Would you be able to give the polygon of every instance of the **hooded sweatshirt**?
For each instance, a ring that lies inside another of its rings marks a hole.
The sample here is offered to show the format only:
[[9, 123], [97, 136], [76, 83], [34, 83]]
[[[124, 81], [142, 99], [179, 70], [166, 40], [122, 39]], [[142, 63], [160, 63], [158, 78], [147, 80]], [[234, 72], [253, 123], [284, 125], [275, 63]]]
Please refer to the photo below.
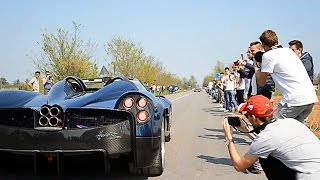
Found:
[[303, 52], [300, 58], [300, 59], [305, 67], [306, 70], [311, 81], [313, 82], [314, 70], [313, 59], [311, 55], [307, 52]]

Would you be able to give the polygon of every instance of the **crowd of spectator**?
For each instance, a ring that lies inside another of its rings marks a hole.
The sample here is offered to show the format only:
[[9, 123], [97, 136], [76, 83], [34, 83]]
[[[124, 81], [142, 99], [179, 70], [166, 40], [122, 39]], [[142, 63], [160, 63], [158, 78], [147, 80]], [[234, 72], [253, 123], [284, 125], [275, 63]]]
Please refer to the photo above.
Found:
[[168, 91], [169, 94], [172, 94], [178, 90], [179, 88], [178, 86], [174, 85], [165, 86], [164, 84], [162, 85], [151, 84], [150, 87], [147, 82], [143, 82], [145, 83], [143, 84], [148, 91], [155, 95], [165, 95], [165, 91]]
[[[232, 163], [237, 171], [243, 171], [251, 169], [253, 173], [260, 174], [263, 170], [268, 179], [320, 179], [320, 140], [306, 126], [306, 122], [307, 118], [312, 111], [314, 104], [319, 101], [312, 83], [313, 79], [313, 61], [311, 56], [308, 52], [303, 52], [303, 46], [300, 40], [293, 40], [288, 43], [289, 47], [283, 47], [279, 43], [277, 34], [271, 30], [266, 30], [261, 35], [258, 41], [251, 42], [247, 52], [247, 60], [241, 57], [235, 61], [232, 67], [233, 71], [231, 74], [228, 67], [225, 68], [225, 72], [219, 78], [214, 80], [218, 95], [216, 98], [223, 108], [224, 111], [237, 111], [233, 116], [239, 117], [240, 124], [236, 128], [250, 137], [252, 142], [247, 153], [242, 158], [237, 152], [231, 133], [232, 129], [229, 124], [230, 118], [226, 117], [223, 122], [223, 127], [226, 139], [226, 142]], [[275, 90], [276, 86], [282, 95], [282, 99], [279, 104], [275, 105], [271, 102]], [[242, 94], [242, 88], [246, 91]], [[243, 87], [242, 82], [246, 83]]]

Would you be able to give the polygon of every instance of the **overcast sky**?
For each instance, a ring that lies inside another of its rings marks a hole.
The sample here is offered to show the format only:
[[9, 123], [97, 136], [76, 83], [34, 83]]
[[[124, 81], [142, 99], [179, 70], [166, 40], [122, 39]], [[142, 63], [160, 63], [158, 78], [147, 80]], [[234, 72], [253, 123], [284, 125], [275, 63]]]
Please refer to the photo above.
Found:
[[265, 29], [272, 29], [277, 33], [281, 44], [288, 47], [289, 40], [298, 39], [303, 42], [305, 50], [312, 54], [317, 74], [319, 70], [320, 52], [318, 43], [320, 42], [320, 1], [316, 0], [305, 1], [285, 0], [281, 1], [277, 0], [262, 1], [258, 0], [236, 1], [226, 0], [214, 1], [197, 0], [189, 1], [183, 0], [177, 1], [167, 0], [151, 1], [147, 0], [109, 1], [90, 1], [70, 0], [66, 1], [58, 0], [53, 1], [33, 0], [24, 1], [12, 0], [0, 3], [0, 55], [1, 60], [0, 77], [4, 77], [11, 82], [18, 79], [23, 80], [30, 78], [36, 69], [32, 62], [31, 57], [40, 55], [41, 47], [37, 42], [41, 42], [42, 30], [46, 29], [50, 32], [55, 32], [57, 28], [72, 29], [72, 21], [83, 25], [80, 37], [84, 40], [90, 39], [99, 45], [94, 55], [100, 68], [108, 63], [108, 58], [104, 50], [104, 44], [117, 35], [133, 41], [145, 48], [147, 54], [154, 56], [163, 64], [167, 71], [174, 73], [181, 77], [195, 76], [200, 85], [204, 76], [212, 72], [217, 60], [229, 63], [239, 57], [240, 53], [245, 53], [250, 42], [256, 40]]

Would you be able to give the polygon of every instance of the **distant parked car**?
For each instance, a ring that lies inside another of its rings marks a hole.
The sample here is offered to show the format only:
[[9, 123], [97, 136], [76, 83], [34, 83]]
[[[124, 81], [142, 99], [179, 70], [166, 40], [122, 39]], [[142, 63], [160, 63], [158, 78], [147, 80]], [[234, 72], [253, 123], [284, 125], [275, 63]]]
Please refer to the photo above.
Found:
[[201, 92], [202, 90], [203, 89], [199, 87], [195, 87], [197, 88], [194, 88], [194, 92]]
[[175, 85], [169, 85], [167, 89], [168, 89], [169, 93], [169, 94], [173, 94], [175, 92], [179, 90], [179, 86]]

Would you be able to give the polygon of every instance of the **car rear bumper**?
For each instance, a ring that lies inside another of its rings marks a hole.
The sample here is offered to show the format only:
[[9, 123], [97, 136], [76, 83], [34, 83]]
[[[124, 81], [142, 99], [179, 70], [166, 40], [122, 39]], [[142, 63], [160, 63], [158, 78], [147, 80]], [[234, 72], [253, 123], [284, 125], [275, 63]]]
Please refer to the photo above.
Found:
[[96, 128], [68, 130], [48, 131], [23, 128], [17, 128], [5, 126], [0, 126], [0, 152], [9, 152], [15, 154], [27, 155], [34, 156], [37, 160], [37, 156], [41, 155], [57, 157], [64, 156], [76, 156], [90, 154], [98, 152], [105, 155], [105, 157], [112, 155], [124, 154], [128, 154], [132, 159], [135, 167], [149, 167], [153, 165], [155, 157], [156, 157], [160, 146], [160, 137], [139, 137], [131, 136], [133, 131], [130, 125], [129, 121], [124, 121], [117, 124]]
[[131, 128], [129, 120], [115, 124], [99, 127], [84, 129], [70, 129], [54, 130], [46, 129], [40, 130], [24, 128], [18, 128], [7, 126], [0, 126], [0, 151], [4, 151], [16, 153], [22, 153], [26, 154], [41, 153], [86, 153], [94, 151], [104, 151], [108, 154], [118, 154], [131, 152], [132, 143]]

